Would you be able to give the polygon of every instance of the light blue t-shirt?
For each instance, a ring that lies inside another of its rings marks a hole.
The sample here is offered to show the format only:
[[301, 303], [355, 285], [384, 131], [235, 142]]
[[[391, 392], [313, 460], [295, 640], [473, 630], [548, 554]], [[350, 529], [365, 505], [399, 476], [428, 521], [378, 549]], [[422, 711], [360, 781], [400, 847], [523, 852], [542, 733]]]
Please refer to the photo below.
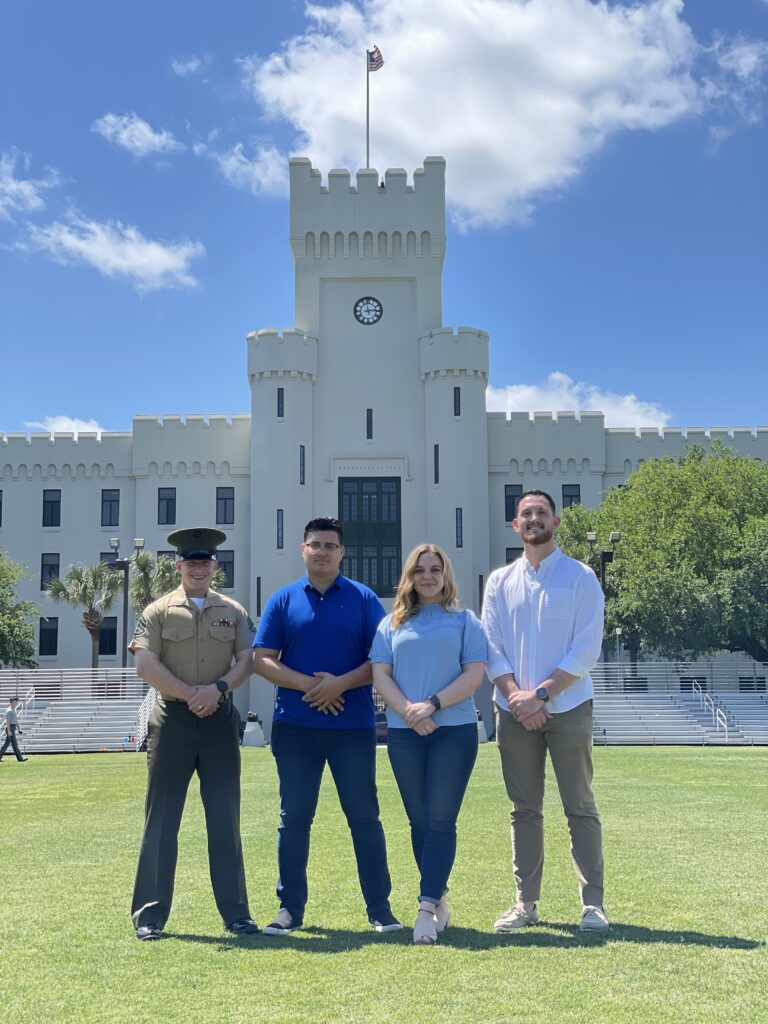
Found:
[[[487, 644], [482, 625], [471, 610], [447, 611], [438, 604], [422, 606], [395, 631], [390, 627], [391, 615], [386, 616], [379, 625], [369, 656], [372, 663], [384, 663], [393, 665], [393, 678], [404, 695], [412, 703], [424, 701], [447, 686], [462, 673], [464, 663], [487, 662]], [[432, 718], [438, 726], [451, 726], [475, 723], [477, 718], [473, 697], [469, 696], [459, 703], [436, 712]], [[388, 728], [408, 728], [400, 715], [387, 707]]]

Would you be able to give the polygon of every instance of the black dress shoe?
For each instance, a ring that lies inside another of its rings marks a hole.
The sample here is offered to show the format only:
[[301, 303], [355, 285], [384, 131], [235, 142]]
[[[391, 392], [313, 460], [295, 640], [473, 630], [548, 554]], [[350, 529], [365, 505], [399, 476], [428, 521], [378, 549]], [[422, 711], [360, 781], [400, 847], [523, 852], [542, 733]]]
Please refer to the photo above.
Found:
[[245, 917], [234, 921], [226, 925], [226, 930], [237, 935], [249, 935], [258, 934], [260, 930], [257, 924], [249, 917]]
[[162, 926], [152, 923], [137, 927], [136, 932], [136, 938], [142, 941], [152, 941], [160, 939], [162, 934]]

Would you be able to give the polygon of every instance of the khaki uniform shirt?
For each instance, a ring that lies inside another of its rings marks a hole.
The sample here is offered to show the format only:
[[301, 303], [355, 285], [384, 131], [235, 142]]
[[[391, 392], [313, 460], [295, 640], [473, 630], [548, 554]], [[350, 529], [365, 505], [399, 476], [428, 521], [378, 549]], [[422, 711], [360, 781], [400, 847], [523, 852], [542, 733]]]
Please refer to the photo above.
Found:
[[162, 597], [147, 607], [137, 622], [133, 638], [128, 649], [133, 653], [141, 649], [148, 650], [156, 654], [163, 665], [179, 679], [190, 685], [214, 683], [230, 669], [234, 656], [251, 647], [255, 628], [245, 609], [232, 598], [211, 590], [206, 597], [204, 606], [200, 611], [181, 586], [174, 591]]

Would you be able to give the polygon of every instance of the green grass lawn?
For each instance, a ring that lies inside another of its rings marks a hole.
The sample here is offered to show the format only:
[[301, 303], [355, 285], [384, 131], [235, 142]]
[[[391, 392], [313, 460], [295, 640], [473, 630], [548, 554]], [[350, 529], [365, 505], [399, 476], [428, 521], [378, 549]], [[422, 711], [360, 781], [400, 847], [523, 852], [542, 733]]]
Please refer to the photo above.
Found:
[[[559, 798], [551, 778], [546, 809], [547, 851], [541, 926], [510, 936], [493, 935], [491, 922], [513, 899], [507, 808], [495, 749], [489, 744], [481, 750], [459, 824], [459, 851], [450, 889], [455, 924], [432, 949], [412, 946], [410, 930], [380, 937], [368, 930], [347, 830], [332, 785], [326, 780], [313, 833], [306, 929], [287, 938], [234, 939], [223, 934], [210, 890], [200, 800], [193, 785], [182, 828], [175, 903], [163, 942], [137, 943], [128, 913], [142, 818], [146, 769], [144, 755], [38, 756], [22, 766], [7, 758], [0, 767], [1, 870], [0, 1000], [7, 1022], [259, 1022], [281, 1024], [525, 1022], [529, 1024], [645, 1024], [649, 1022], [768, 1022], [768, 749], [599, 748], [595, 751], [596, 792], [604, 823], [608, 907], [613, 926], [608, 938], [581, 936], [577, 930], [579, 903]], [[252, 914], [263, 925], [275, 911], [275, 837], [278, 809], [276, 773], [268, 750], [245, 749], [243, 753], [243, 835]], [[394, 886], [393, 910], [412, 926], [418, 890], [405, 819], [385, 752], [379, 751], [379, 784]]]

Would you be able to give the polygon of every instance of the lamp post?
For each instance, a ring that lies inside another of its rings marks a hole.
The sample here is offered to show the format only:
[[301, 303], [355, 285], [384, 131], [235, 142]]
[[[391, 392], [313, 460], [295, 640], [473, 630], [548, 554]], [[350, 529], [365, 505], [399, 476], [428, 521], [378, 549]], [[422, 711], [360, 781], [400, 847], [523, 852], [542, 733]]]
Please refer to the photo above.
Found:
[[[127, 666], [127, 636], [128, 614], [129, 580], [130, 559], [120, 558], [119, 554], [120, 538], [110, 538], [109, 543], [116, 556], [112, 564], [112, 568], [123, 573], [123, 611], [122, 634], [122, 652], [121, 665], [124, 670]], [[136, 553], [144, 548], [144, 538], [135, 538], [133, 543]]]
[[[611, 546], [611, 550], [601, 550], [599, 554], [599, 565], [598, 578], [602, 588], [605, 592], [606, 576], [606, 566], [614, 560], [615, 547], [620, 541], [620, 531], [611, 531], [609, 538]], [[593, 551], [597, 540], [597, 531], [587, 531], [586, 535], [586, 539]]]

